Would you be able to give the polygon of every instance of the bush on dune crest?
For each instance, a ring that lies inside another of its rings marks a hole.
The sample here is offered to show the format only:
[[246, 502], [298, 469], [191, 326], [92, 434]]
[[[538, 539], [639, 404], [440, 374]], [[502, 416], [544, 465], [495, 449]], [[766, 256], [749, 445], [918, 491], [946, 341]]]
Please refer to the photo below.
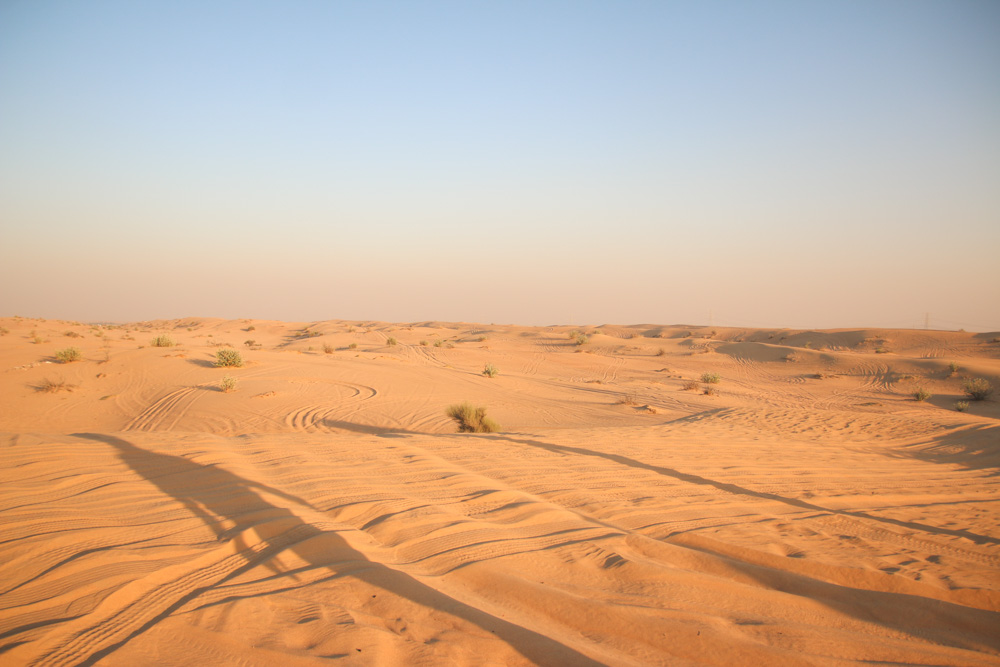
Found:
[[486, 415], [486, 409], [482, 407], [475, 407], [467, 402], [449, 406], [446, 412], [448, 416], [457, 422], [461, 433], [491, 433], [500, 431], [500, 426]]

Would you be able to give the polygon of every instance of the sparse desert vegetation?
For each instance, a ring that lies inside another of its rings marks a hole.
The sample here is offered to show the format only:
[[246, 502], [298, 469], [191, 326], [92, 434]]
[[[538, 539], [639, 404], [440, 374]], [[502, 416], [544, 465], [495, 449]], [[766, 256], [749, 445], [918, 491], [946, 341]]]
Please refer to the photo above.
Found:
[[75, 347], [61, 349], [56, 351], [54, 356], [59, 363], [70, 363], [82, 360], [82, 353], [80, 349]]
[[932, 397], [932, 394], [928, 391], [921, 387], [915, 391], [913, 395], [915, 400], [919, 402], [925, 401]]
[[954, 403], [954, 409], [959, 412], [963, 412], [967, 411], [970, 405], [968, 401], [958, 401]]
[[171, 347], [175, 345], [174, 340], [170, 336], [165, 334], [161, 334], [153, 338], [151, 342], [151, 346], [156, 347]]
[[245, 364], [243, 358], [239, 351], [229, 347], [220, 349], [216, 353], [216, 358], [214, 365], [218, 367], [241, 367]]
[[492, 433], [500, 431], [500, 426], [486, 415], [486, 407], [476, 407], [467, 402], [449, 406], [445, 413], [458, 424], [459, 432], [466, 433]]
[[964, 385], [963, 388], [964, 393], [973, 401], [985, 401], [993, 392], [993, 388], [990, 382], [983, 378], [976, 378], [968, 380]]
[[499, 373], [498, 368], [494, 365], [490, 363], [487, 363], [484, 368], [482, 372], [483, 375], [492, 378], [496, 377]]
[[396, 346], [398, 342], [396, 338], [391, 336], [386, 339], [386, 344], [390, 346]]
[[53, 380], [45, 377], [35, 388], [36, 391], [46, 393], [57, 393], [61, 391], [73, 391], [77, 386], [70, 384], [63, 379]]
[[225, 375], [222, 379], [219, 384], [220, 390], [225, 393], [230, 393], [236, 391], [238, 383], [237, 379], [234, 377], [229, 375]]
[[721, 381], [721, 377], [718, 373], [714, 372], [706, 372], [701, 375], [701, 382], [708, 384], [717, 384]]

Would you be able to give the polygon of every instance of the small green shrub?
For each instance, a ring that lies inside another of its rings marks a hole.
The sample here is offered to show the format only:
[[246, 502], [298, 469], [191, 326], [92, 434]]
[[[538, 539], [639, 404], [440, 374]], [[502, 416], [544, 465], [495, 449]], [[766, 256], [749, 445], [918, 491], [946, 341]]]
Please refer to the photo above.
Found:
[[328, 354], [332, 354], [335, 350], [334, 346], [330, 344], [325, 344], [324, 343], [323, 348], [324, 353]]
[[954, 404], [954, 410], [961, 412], [965, 412], [969, 407], [969, 401], [959, 401]]
[[719, 374], [714, 372], [707, 372], [702, 374], [701, 381], [708, 384], [717, 384], [720, 382], [721, 378]]
[[353, 343], [353, 342], [348, 345], [348, 347], [349, 349], [354, 350], [358, 348], [358, 347], [357, 343]]
[[215, 366], [220, 367], [242, 367], [244, 363], [242, 356], [239, 351], [232, 348], [222, 348], [217, 351], [216, 355]]
[[487, 340], [487, 336], [483, 335], [482, 335], [477, 339], [479, 343], [480, 342], [484, 342]]
[[686, 391], [695, 390], [699, 390], [700, 386], [697, 381], [689, 380], [683, 385], [682, 389]]
[[467, 402], [447, 407], [446, 415], [456, 421], [461, 433], [491, 433], [500, 431], [500, 426], [486, 415], [486, 409], [482, 407], [475, 407]]
[[960, 369], [959, 365], [955, 362], [951, 362], [949, 365], [949, 370], [951, 374], [956, 374]]
[[250, 332], [255, 331], [256, 327], [253, 325], [249, 325], [245, 330], [245, 331]]
[[568, 334], [568, 336], [577, 346], [581, 346], [589, 342], [589, 337], [585, 333], [577, 331], [573, 331]]
[[964, 384], [963, 391], [971, 400], [978, 401], [982, 401], [989, 397], [993, 392], [993, 388], [990, 382], [982, 378], [976, 378], [968, 381]]
[[83, 336], [77, 332], [70, 330], [68, 330], [63, 334], [67, 337], [75, 338], [79, 338]]
[[64, 348], [55, 352], [55, 359], [60, 363], [69, 363], [79, 361], [82, 359], [82, 354], [81, 350], [75, 347]]
[[163, 334], [156, 337], [150, 342], [153, 347], [171, 347], [175, 345], [175, 343], [167, 334]]
[[231, 376], [225, 375], [220, 382], [220, 390], [225, 393], [230, 393], [236, 391], [237, 385], [237, 379]]
[[422, 346], [428, 346], [428, 341], [426, 340], [421, 340], [419, 344]]
[[482, 372], [483, 375], [491, 378], [495, 377], [500, 373], [497, 367], [490, 363], [487, 363], [484, 368]]
[[0, 336], [4, 336], [8, 334], [9, 332], [8, 328], [0, 327]]
[[397, 341], [398, 342], [396, 338], [392, 336], [388, 337], [386, 342], [388, 346], [393, 346], [397, 345]]
[[715, 395], [716, 393], [716, 388], [711, 385], [707, 385], [704, 387], [703, 394], [706, 395]]
[[438, 347], [439, 348], [443, 346], [443, 342], [442, 340], [438, 340], [433, 343], [434, 347]]
[[914, 392], [914, 397], [917, 401], [921, 402], [926, 400], [932, 397], [932, 394], [923, 388], [921, 387]]

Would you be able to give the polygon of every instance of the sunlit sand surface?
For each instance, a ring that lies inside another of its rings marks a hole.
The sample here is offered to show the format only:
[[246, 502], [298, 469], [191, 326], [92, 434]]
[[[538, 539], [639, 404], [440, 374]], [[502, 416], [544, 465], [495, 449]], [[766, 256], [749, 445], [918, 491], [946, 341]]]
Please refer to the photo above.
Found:
[[[6, 317], [0, 342], [0, 663], [7, 665], [303, 665], [339, 663], [363, 665], [840, 665], [853, 664], [1000, 665], [1000, 407], [997, 395], [957, 412], [966, 380], [983, 378], [1000, 388], [1000, 333], [869, 330], [803, 331], [640, 325], [536, 328], [481, 324], [345, 322], [294, 323], [190, 319], [105, 327]], [[498, 433], [460, 434], [444, 410], [463, 400], [484, 408], [502, 427]], [[247, 361], [242, 368], [215, 368], [216, 353], [228, 343]], [[56, 364], [56, 351], [78, 347], [83, 360]], [[153, 347], [152, 338], [166, 334], [176, 346]], [[235, 392], [219, 389], [226, 374], [237, 380]], [[493, 379], [481, 373], [487, 363], [500, 370]], [[719, 383], [701, 382], [704, 373], [718, 373]]]

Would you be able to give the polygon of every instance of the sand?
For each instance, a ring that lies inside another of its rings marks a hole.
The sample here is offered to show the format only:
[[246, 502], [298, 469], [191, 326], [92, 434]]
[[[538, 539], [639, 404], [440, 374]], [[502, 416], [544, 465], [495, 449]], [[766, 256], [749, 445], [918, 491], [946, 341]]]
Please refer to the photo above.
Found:
[[[794, 331], [647, 325], [526, 327], [453, 323], [284, 322], [196, 318], [107, 326], [7, 317], [0, 323], [0, 516], [0, 663], [7, 665], [319, 665], [335, 659], [346, 665], [836, 665], [857, 664], [1000, 665], [1000, 395], [955, 411], [966, 380], [983, 377], [1000, 388], [1000, 334], [899, 330]], [[495, 434], [460, 434], [444, 410], [464, 400], [485, 408], [503, 429]], [[227, 344], [241, 351], [246, 366], [223, 370], [212, 363]], [[82, 360], [56, 364], [57, 350], [79, 347]], [[170, 348], [150, 345], [162, 333], [178, 343]], [[226, 374], [238, 380], [235, 392], [219, 389]], [[487, 362], [500, 369], [496, 378], [481, 374]], [[702, 373], [718, 373], [718, 384], [701, 383]], [[918, 387], [933, 395], [923, 402], [913, 399]]]

